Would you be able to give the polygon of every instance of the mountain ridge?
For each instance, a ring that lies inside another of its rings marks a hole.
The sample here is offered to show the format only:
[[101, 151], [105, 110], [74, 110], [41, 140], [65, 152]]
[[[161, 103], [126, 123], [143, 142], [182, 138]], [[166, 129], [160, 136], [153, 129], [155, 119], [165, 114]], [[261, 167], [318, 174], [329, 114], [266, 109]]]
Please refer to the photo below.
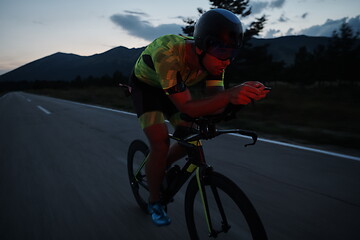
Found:
[[294, 64], [295, 54], [300, 47], [305, 46], [309, 52], [313, 51], [320, 45], [328, 45], [332, 39], [328, 37], [312, 37], [304, 35], [295, 35], [293, 36], [285, 36], [276, 38], [266, 39], [253, 39], [250, 41], [254, 47], [255, 46], [268, 45], [268, 53], [272, 55], [274, 61], [284, 61], [285, 65], [289, 65]]
[[[71, 81], [78, 77], [84, 78], [93, 77], [101, 77], [105, 75], [112, 76], [116, 71], [120, 72], [125, 76], [129, 76], [138, 57], [145, 47], [130, 49], [122, 46], [118, 46], [104, 52], [88, 56], [82, 56], [71, 53], [58, 52], [30, 62], [0, 76], [0, 82], [34, 81], [38, 80], [55, 81]], [[264, 45], [268, 45], [268, 53], [272, 55], [274, 61], [283, 61], [287, 65], [291, 65], [294, 61], [295, 54], [301, 46], [306, 46], [309, 51], [313, 50], [320, 44], [325, 45], [329, 43], [330, 38], [326, 37], [312, 37], [301, 35], [297, 36], [288, 36], [270, 39], [260, 39], [254, 38], [249, 41], [255, 47]]]

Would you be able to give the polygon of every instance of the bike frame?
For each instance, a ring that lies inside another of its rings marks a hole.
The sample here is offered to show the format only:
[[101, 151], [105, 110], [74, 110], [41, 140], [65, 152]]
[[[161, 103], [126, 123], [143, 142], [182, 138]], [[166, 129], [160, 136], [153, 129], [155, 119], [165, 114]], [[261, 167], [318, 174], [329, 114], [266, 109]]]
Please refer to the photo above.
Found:
[[[216, 188], [211, 188], [222, 219], [222, 231], [215, 231], [212, 224], [211, 219], [207, 198], [207, 194], [205, 188], [205, 183], [206, 177], [213, 169], [211, 166], [207, 165], [204, 154], [201, 139], [209, 139], [223, 134], [236, 133], [252, 137], [253, 142], [244, 146], [255, 145], [257, 138], [256, 133], [239, 129], [223, 130], [218, 130], [208, 126], [205, 131], [199, 130], [198, 133], [191, 135], [183, 139], [177, 138], [170, 134], [169, 137], [185, 148], [187, 152], [187, 161], [181, 170], [177, 178], [168, 184], [167, 188], [163, 190], [161, 201], [165, 206], [174, 200], [173, 198], [181, 188], [193, 174], [195, 172], [201, 200], [202, 203], [210, 237], [216, 237], [221, 232], [227, 232], [230, 228], [218, 193]], [[142, 168], [145, 166], [147, 159], [145, 159], [138, 170], [135, 175], [136, 180]], [[147, 186], [142, 186], [147, 189]]]

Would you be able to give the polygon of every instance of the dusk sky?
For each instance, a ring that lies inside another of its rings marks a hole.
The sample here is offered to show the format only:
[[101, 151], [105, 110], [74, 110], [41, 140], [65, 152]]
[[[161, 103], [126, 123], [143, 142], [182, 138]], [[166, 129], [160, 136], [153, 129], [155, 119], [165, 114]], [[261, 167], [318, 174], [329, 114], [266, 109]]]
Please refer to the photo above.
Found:
[[[208, 0], [183, 0], [179, 1], [165, 0], [139, 0], [135, 1], [113, 0], [11, 0], [0, 0], [0, 74], [10, 71], [22, 65], [57, 52], [72, 53], [79, 55], [86, 56], [104, 52], [118, 46], [124, 46], [129, 48], [145, 46], [157, 37], [166, 34], [177, 34], [182, 33], [181, 28], [184, 24], [182, 19], [187, 17], [198, 18], [197, 10], [198, 6], [206, 10], [211, 7]], [[265, 14], [268, 18], [263, 33], [258, 37], [269, 38], [289, 35], [330, 36], [343, 22], [347, 22], [355, 31], [360, 31], [360, 0], [250, 0], [253, 12], [250, 17], [241, 19], [245, 27], [256, 18]]]

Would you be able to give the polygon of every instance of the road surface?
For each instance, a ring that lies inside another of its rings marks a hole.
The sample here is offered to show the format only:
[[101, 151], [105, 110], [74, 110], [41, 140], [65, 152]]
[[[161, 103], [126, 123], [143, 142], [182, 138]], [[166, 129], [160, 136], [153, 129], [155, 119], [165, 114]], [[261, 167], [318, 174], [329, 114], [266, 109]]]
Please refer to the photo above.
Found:
[[[13, 92], [0, 98], [0, 240], [19, 239], [89, 239], [141, 239], [188, 239], [183, 208], [184, 188], [168, 211], [174, 222], [168, 227], [158, 228], [153, 225], [149, 216], [144, 215], [135, 204], [128, 182], [126, 167], [126, 154], [129, 143], [134, 139], [145, 139], [134, 115], [118, 111], [98, 108], [67, 101], [19, 92]], [[352, 159], [288, 147], [260, 141], [254, 146], [246, 148], [242, 145], [250, 140], [230, 135], [226, 135], [204, 143], [205, 152], [209, 163], [236, 182], [246, 192], [261, 216], [270, 240], [360, 239], [360, 159], [356, 156]]]

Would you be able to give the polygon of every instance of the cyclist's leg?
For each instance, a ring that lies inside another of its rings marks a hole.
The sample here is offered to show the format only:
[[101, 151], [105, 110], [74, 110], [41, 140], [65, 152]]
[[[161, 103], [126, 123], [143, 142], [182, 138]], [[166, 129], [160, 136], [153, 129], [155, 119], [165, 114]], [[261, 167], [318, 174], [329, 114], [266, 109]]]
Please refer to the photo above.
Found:
[[161, 185], [165, 172], [166, 163], [169, 147], [169, 140], [167, 126], [166, 126], [163, 113], [167, 113], [168, 105], [163, 105], [170, 102], [163, 90], [148, 85], [142, 82], [133, 75], [132, 76], [132, 97], [137, 114], [142, 128], [150, 144], [150, 151], [145, 168], [150, 193], [148, 209], [152, 217], [153, 222], [158, 225], [168, 225], [171, 221], [165, 211], [163, 206], [159, 203], [160, 197], [160, 191]]
[[[178, 138], [182, 138], [190, 134], [189, 131], [191, 124], [181, 120], [179, 112], [175, 112], [169, 117], [168, 117], [171, 123], [176, 130], [175, 131], [173, 135]], [[167, 164], [169, 168], [173, 163], [182, 158], [186, 156], [186, 148], [183, 147], [176, 142], [170, 148], [169, 153], [167, 159]]]
[[[174, 162], [180, 159], [186, 155], [186, 149], [177, 143], [175, 143], [169, 148], [170, 141], [168, 135], [168, 129], [165, 123], [163, 123], [163, 115], [159, 116], [145, 117], [152, 120], [145, 121], [148, 122], [153, 121], [154, 124], [146, 127], [144, 131], [149, 141], [150, 145], [150, 153], [148, 157], [146, 168], [146, 174], [148, 177], [150, 193], [150, 202], [155, 202], [159, 200], [160, 196], [160, 187], [164, 177], [165, 173], [165, 169], [170, 166]], [[181, 128], [177, 128], [176, 134], [180, 137], [188, 134], [185, 129], [187, 129], [188, 124], [182, 121], [173, 122], [174, 118], [170, 118], [172, 124], [174, 125], [178, 124], [180, 126], [184, 127], [183, 130]], [[157, 112], [158, 113], [147, 113], [143, 115], [151, 115], [157, 115], [162, 114]], [[171, 105], [167, 109], [169, 113], [173, 109]], [[144, 118], [144, 116], [141, 116], [140, 119]]]
[[186, 156], [186, 149], [178, 144], [179, 143], [174, 143], [170, 148], [168, 153], [167, 160], [167, 167], [170, 167], [173, 163], [182, 158]]
[[163, 103], [169, 100], [162, 89], [156, 88], [140, 81], [133, 73], [131, 77], [132, 92], [131, 94], [135, 109], [141, 126], [145, 134], [149, 141], [150, 147], [150, 151], [147, 163], [145, 167], [150, 193], [150, 202], [159, 201], [159, 191], [162, 179], [165, 171], [166, 159], [168, 153], [169, 145], [168, 132], [164, 117], [164, 108]]
[[154, 223], [159, 226], [168, 225], [171, 221], [166, 212], [164, 207], [160, 202], [160, 190], [163, 179], [165, 174], [166, 162], [168, 152], [169, 148], [169, 141], [167, 127], [164, 122], [146, 127], [144, 131], [149, 141], [150, 145], [150, 152], [147, 158], [147, 162], [145, 168], [150, 193], [148, 209]]
[[160, 187], [165, 173], [167, 154], [168, 156], [169, 146], [168, 129], [165, 123], [158, 123], [144, 128], [144, 132], [149, 141], [150, 147], [150, 152], [147, 159], [147, 163], [145, 167], [146, 174], [148, 181], [150, 193], [149, 201], [152, 203], [160, 201]]

